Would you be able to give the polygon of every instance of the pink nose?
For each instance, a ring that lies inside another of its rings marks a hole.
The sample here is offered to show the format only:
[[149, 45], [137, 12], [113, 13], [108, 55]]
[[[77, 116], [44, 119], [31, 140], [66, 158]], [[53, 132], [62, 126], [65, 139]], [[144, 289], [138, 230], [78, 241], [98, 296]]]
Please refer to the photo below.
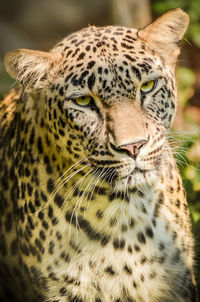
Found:
[[142, 147], [143, 146], [147, 143], [147, 140], [140, 140], [140, 141], [133, 143], [125, 145], [118, 146], [118, 148], [117, 149], [122, 151], [124, 150], [128, 151], [128, 152], [131, 156], [135, 157], [139, 154], [140, 150]]

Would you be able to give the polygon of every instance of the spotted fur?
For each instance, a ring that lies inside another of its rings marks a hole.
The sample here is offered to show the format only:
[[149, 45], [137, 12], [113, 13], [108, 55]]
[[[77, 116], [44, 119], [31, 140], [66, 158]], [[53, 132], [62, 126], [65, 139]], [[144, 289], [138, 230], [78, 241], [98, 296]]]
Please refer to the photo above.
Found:
[[[119, 26], [89, 27], [69, 36], [47, 53], [22, 49], [8, 53], [5, 58], [5, 69], [24, 86], [17, 91], [13, 91], [0, 103], [1, 121], [0, 152], [1, 163], [0, 176], [0, 269], [1, 301], [98, 302], [168, 302], [177, 301], [191, 302], [196, 300], [193, 266], [193, 243], [190, 220], [182, 181], [167, 140], [167, 134], [174, 120], [176, 105], [176, 86], [174, 74], [175, 63], [179, 50], [178, 44], [186, 29], [189, 17], [178, 8], [164, 15], [152, 24], [140, 31]], [[146, 95], [140, 91], [141, 84], [154, 79], [158, 85]], [[92, 101], [87, 107], [80, 107], [75, 100], [81, 96], [92, 96]]]

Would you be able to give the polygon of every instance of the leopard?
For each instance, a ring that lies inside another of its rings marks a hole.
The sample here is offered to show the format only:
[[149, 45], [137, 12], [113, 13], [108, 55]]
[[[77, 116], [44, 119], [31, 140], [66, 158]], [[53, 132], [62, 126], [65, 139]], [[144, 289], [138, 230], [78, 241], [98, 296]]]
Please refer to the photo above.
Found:
[[55, 302], [197, 302], [194, 256], [194, 242], [186, 194], [169, 139], [170, 130], [175, 117], [177, 105], [177, 89], [175, 77], [175, 68], [180, 49], [180, 44], [189, 23], [189, 15], [178, 7], [166, 13], [142, 29], [131, 28], [115, 25], [100, 27], [90, 26], [67, 36], [49, 51], [25, 49], [10, 50], [4, 57], [4, 66], [9, 75], [18, 82], [18, 86], [10, 91], [0, 104], [1, 119], [0, 134], [0, 214], [0, 300], [6, 302], [34, 302], [38, 301]]

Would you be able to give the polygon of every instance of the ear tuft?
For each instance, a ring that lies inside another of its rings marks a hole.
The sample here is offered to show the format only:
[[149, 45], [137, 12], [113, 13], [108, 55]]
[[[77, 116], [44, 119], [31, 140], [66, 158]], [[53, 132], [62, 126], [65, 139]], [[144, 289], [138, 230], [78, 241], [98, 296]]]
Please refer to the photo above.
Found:
[[178, 47], [179, 43], [183, 36], [188, 26], [189, 22], [189, 15], [181, 10], [180, 7], [176, 9], [172, 10], [163, 15], [154, 22], [138, 32], [138, 36], [143, 40], [149, 42], [156, 51], [160, 52], [163, 57], [168, 56], [170, 60], [175, 61], [180, 51]]
[[38, 89], [45, 86], [52, 75], [54, 65], [62, 59], [62, 55], [58, 53], [52, 53], [33, 50], [25, 49], [18, 49], [9, 52], [5, 55], [4, 60], [4, 65], [6, 70], [10, 76], [22, 83], [23, 86], [30, 88]]

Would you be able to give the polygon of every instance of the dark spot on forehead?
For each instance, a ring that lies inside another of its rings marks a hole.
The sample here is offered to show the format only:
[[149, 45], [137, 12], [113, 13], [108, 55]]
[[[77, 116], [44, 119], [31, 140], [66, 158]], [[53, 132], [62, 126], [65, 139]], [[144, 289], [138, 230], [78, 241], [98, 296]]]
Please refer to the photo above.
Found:
[[136, 67], [132, 65], [131, 68], [132, 70], [135, 74], [139, 81], [141, 81], [141, 75], [140, 70]]
[[84, 58], [85, 57], [85, 53], [83, 52], [82, 52], [77, 59], [77, 61], [78, 61]]
[[90, 61], [87, 66], [87, 69], [91, 69], [95, 64], [95, 61]]
[[96, 78], [95, 77], [94, 73], [92, 73], [88, 78], [88, 86], [90, 90], [92, 90], [94, 86]]
[[76, 74], [72, 77], [71, 82], [73, 85], [73, 86], [77, 86], [79, 83], [79, 79], [77, 77], [79, 76]]

